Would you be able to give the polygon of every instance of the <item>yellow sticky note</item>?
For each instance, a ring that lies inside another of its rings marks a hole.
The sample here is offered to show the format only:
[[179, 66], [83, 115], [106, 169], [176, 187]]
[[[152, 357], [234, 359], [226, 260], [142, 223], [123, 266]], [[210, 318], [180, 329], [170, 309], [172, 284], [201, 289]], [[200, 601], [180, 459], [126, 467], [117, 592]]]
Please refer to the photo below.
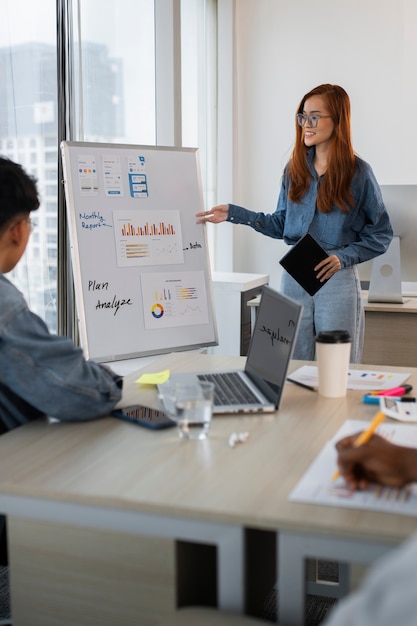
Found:
[[146, 373], [142, 375], [135, 381], [140, 384], [145, 384], [154, 385], [161, 384], [165, 382], [169, 379], [170, 373], [170, 369], [164, 371], [155, 373]]

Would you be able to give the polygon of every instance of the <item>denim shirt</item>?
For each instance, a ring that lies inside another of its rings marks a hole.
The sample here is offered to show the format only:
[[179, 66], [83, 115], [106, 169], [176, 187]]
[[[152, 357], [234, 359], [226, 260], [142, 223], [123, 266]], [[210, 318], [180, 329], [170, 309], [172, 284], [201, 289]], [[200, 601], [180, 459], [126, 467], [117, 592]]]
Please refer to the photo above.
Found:
[[51, 334], [42, 320], [30, 311], [23, 296], [5, 276], [0, 273], [0, 420], [8, 431], [41, 416], [48, 416], [67, 421], [83, 421], [110, 414], [114, 407], [121, 397], [121, 378], [104, 366], [85, 359], [81, 350], [68, 338]]
[[277, 208], [273, 214], [258, 213], [229, 203], [228, 221], [238, 224], [246, 224], [263, 234], [274, 238], [283, 239], [288, 245], [293, 245], [309, 231], [325, 250], [337, 254], [342, 267], [348, 267], [371, 259], [385, 252], [391, 241], [393, 232], [388, 214], [383, 201], [381, 191], [370, 165], [356, 157], [356, 169], [351, 186], [354, 208], [347, 213], [343, 213], [336, 206], [327, 214], [319, 212], [316, 207], [317, 195], [321, 180], [315, 171], [313, 164], [315, 148], [311, 148], [306, 152], [312, 176], [310, 185], [302, 199], [296, 203], [290, 201], [288, 197], [289, 180], [284, 172]]

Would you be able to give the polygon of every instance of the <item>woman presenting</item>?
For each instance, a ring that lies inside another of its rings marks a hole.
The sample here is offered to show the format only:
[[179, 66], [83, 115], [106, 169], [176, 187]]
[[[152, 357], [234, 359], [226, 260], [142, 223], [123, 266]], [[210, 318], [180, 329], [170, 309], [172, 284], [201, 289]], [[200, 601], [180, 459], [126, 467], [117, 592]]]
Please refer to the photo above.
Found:
[[291, 157], [284, 170], [277, 208], [273, 214], [251, 211], [232, 204], [217, 206], [208, 211], [197, 213], [198, 223], [208, 222], [219, 223], [224, 221], [248, 225], [264, 235], [283, 240], [293, 246], [308, 231], [330, 256], [315, 266], [317, 278], [326, 284], [312, 297], [284, 270], [280, 291], [303, 305], [303, 315], [293, 358], [312, 361], [315, 357], [315, 334], [325, 330], [343, 329], [349, 331], [352, 339], [351, 362], [360, 362], [363, 347], [364, 315], [357, 264], [373, 258], [385, 252], [391, 241], [393, 232], [377, 181], [370, 165], [355, 155], [351, 141], [349, 95], [338, 85], [324, 84], [313, 89], [303, 97], [297, 110], [295, 143]]

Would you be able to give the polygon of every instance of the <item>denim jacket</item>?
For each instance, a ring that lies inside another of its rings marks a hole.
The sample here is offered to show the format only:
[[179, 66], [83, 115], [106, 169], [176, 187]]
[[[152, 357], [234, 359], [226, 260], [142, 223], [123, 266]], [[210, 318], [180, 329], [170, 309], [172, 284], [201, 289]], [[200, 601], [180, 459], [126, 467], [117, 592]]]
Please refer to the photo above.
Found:
[[86, 361], [81, 350], [68, 338], [51, 334], [42, 320], [29, 310], [23, 296], [5, 276], [0, 273], [0, 419], [7, 431], [43, 415], [69, 421], [82, 421], [108, 415], [121, 397], [121, 378], [104, 366], [90, 361]]
[[277, 208], [273, 214], [258, 213], [232, 204], [229, 204], [228, 221], [238, 224], [246, 224], [263, 234], [274, 238], [283, 239], [288, 245], [293, 245], [309, 231], [325, 250], [337, 254], [342, 267], [348, 267], [371, 259], [385, 252], [390, 244], [393, 234], [389, 217], [385, 207], [380, 189], [370, 165], [357, 157], [357, 164], [351, 187], [355, 207], [347, 213], [342, 213], [336, 206], [327, 214], [319, 212], [316, 207], [317, 194], [321, 179], [316, 173], [313, 164], [315, 148], [311, 148], [306, 152], [312, 176], [310, 186], [299, 203], [290, 202], [288, 195], [289, 179], [284, 173]]

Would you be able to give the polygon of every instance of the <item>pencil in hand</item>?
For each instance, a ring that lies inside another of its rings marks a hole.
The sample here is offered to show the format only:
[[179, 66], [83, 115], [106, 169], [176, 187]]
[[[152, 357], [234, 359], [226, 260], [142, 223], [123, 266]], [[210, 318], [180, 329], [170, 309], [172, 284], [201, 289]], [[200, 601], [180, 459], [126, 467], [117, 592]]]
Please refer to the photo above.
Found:
[[[369, 441], [369, 440], [375, 432], [379, 425], [383, 422], [385, 418], [385, 414], [380, 410], [374, 417], [371, 422], [368, 428], [359, 435], [353, 444], [354, 447], [358, 447]], [[340, 475], [339, 468], [332, 474], [332, 480], [336, 480]]]

